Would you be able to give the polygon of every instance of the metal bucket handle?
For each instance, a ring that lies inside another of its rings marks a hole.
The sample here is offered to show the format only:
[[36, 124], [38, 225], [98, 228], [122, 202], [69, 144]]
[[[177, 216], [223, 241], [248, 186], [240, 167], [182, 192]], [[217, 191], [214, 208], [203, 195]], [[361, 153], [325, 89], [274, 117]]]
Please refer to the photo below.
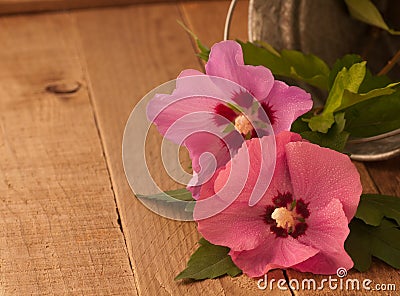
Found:
[[224, 41], [228, 40], [229, 38], [230, 27], [233, 14], [235, 7], [237, 3], [237, 0], [232, 0], [229, 7], [226, 18], [224, 30], [224, 38], [223, 36]]
[[[231, 1], [227, 14], [225, 22], [223, 40], [225, 41], [229, 39], [230, 29], [230, 27], [234, 11], [238, 0], [231, 0]], [[248, 29], [248, 40], [253, 43], [253, 33], [252, 28], [249, 24]], [[253, 9], [253, 1], [255, 0], [249, 0], [249, 23], [250, 25], [252, 11]]]

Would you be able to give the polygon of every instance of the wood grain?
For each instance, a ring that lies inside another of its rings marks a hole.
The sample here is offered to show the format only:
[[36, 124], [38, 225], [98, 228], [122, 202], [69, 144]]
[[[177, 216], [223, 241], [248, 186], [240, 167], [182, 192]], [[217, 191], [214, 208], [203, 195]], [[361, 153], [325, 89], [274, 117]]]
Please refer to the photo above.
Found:
[[[188, 25], [204, 44], [210, 47], [215, 43], [223, 40], [224, 27], [229, 4], [225, 2], [202, 2], [196, 1], [198, 2], [189, 2], [181, 3], [180, 7], [185, 21]], [[242, 1], [238, 1], [233, 14], [232, 18], [229, 38], [233, 40], [236, 39], [247, 40], [247, 30], [248, 8], [249, 5], [247, 0]]]
[[[196, 67], [196, 60], [188, 56], [187, 51], [191, 49], [190, 41], [175, 21], [179, 16], [174, 4], [154, 7], [137, 6], [126, 9], [114, 9], [78, 12], [74, 13], [81, 37], [82, 46], [91, 83], [96, 114], [100, 128], [116, 194], [122, 222], [140, 295], [152, 295], [195, 294], [203, 291], [210, 294], [218, 294], [222, 289], [218, 282], [206, 283], [190, 286], [174, 282], [174, 277], [185, 265], [187, 255], [194, 251], [198, 237], [193, 224], [177, 222], [160, 217], [146, 209], [133, 195], [127, 183], [122, 166], [121, 149], [123, 130], [129, 114], [135, 105], [149, 90], [163, 82], [176, 77], [180, 70], [186, 66]], [[163, 182], [165, 187], [174, 185], [169, 179], [160, 174], [156, 179]], [[160, 137], [155, 134], [150, 140], [157, 146]]]
[[[0, 52], [0, 173], [2, 181], [0, 187], [0, 295], [52, 295], [61, 294], [96, 295], [244, 295], [290, 295], [291, 291], [258, 291], [256, 280], [243, 276], [192, 283], [173, 281], [174, 276], [184, 268], [191, 253], [196, 249], [199, 236], [194, 223], [168, 220], [149, 211], [134, 197], [125, 178], [121, 158], [121, 144], [124, 127], [130, 112], [141, 98], [154, 87], [177, 76], [181, 70], [188, 68], [202, 69], [202, 64], [196, 59], [194, 47], [189, 37], [175, 21], [181, 19], [208, 45], [221, 41], [228, 1], [210, 2], [199, 2], [141, 5], [0, 18], [0, 39], [3, 43]], [[399, 195], [399, 158], [391, 161], [365, 165], [357, 162], [365, 191]], [[164, 189], [176, 188], [177, 184], [166, 175], [159, 153], [161, 137], [153, 128], [149, 133], [146, 155], [151, 161], [148, 167], [155, 181]], [[399, 272], [377, 260], [371, 270], [363, 275], [352, 271], [348, 277], [371, 278], [376, 283], [395, 283], [399, 286]], [[233, 21], [232, 38], [247, 39], [247, 1], [239, 1]], [[289, 279], [323, 278], [288, 270]], [[284, 279], [284, 274], [279, 270], [268, 274], [269, 278]], [[311, 291], [294, 291], [293, 294], [308, 295]], [[325, 289], [318, 294], [325, 295], [332, 292]], [[2, 3], [18, 2], [0, 0], [0, 13]], [[49, 2], [67, 3], [62, 0]], [[370, 295], [382, 295], [371, 291]], [[344, 295], [345, 291], [335, 291]]]
[[[263, 295], [257, 288], [255, 281], [244, 276], [233, 279], [227, 278], [193, 283], [175, 282], [174, 277], [184, 268], [191, 253], [196, 249], [199, 236], [194, 223], [173, 221], [160, 217], [146, 209], [133, 195], [126, 181], [121, 162], [121, 145], [124, 126], [131, 110], [144, 94], [159, 84], [174, 78], [185, 68], [200, 68], [188, 36], [175, 21], [181, 17], [177, 5], [158, 5], [156, 6], [134, 6], [127, 9], [112, 9], [75, 12], [74, 16], [79, 29], [86, 65], [91, 81], [91, 86], [96, 115], [99, 125], [111, 173], [113, 185], [121, 215], [122, 223], [140, 295]], [[161, 170], [157, 157], [160, 138], [159, 134], [149, 134], [148, 145], [154, 148], [152, 162], [148, 164], [154, 173], [153, 177], [166, 189], [176, 186]], [[278, 271], [269, 276], [282, 279], [282, 273]], [[217, 4], [213, 1], [210, 8]]]
[[366, 166], [375, 183], [379, 193], [389, 195], [400, 196], [400, 157], [396, 157], [396, 158], [385, 161], [380, 162], [368, 163]]
[[97, 7], [118, 6], [123, 5], [143, 3], [155, 3], [160, 2], [177, 1], [175, 0], [0, 0], [0, 14], [32, 13], [33, 12], [56, 11], [75, 9], [90, 8]]
[[[107, 169], [90, 102], [85, 78], [74, 41], [75, 32], [66, 14], [32, 16], [4, 17], [0, 19], [0, 39], [2, 43], [0, 50], [0, 254], [0, 295], [63, 295], [68, 294], [91, 295], [136, 295], [136, 289], [122, 233], [119, 226], [115, 203]], [[57, 95], [54, 88], [59, 90]]]

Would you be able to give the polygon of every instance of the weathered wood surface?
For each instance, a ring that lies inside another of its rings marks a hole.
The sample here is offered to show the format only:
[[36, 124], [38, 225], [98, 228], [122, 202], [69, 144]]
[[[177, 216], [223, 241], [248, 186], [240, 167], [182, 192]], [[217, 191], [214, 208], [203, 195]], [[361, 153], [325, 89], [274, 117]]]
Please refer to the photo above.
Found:
[[[0, 172], [4, 181], [0, 186], [0, 295], [49, 295], [53, 294], [118, 295], [263, 295], [272, 291], [258, 291], [256, 281], [243, 276], [192, 283], [175, 282], [173, 278], [185, 265], [199, 238], [194, 223], [173, 221], [161, 217], [146, 209], [133, 195], [126, 180], [122, 166], [121, 151], [122, 136], [126, 120], [137, 102], [151, 89], [177, 76], [181, 70], [188, 68], [202, 69], [202, 64], [195, 56], [195, 50], [189, 37], [175, 21], [181, 18], [207, 46], [221, 40], [228, 2], [187, 2], [181, 3], [142, 5], [20, 16], [0, 17], [0, 39], [4, 44], [0, 51]], [[399, 158], [391, 161], [365, 165], [357, 162], [365, 191], [400, 195]], [[399, 273], [379, 261], [368, 274], [350, 273], [352, 277], [373, 279], [377, 283], [395, 283], [400, 286]], [[149, 168], [154, 178], [163, 189], [175, 188], [176, 184], [160, 168], [161, 162], [156, 149], [145, 151], [152, 159]], [[247, 39], [247, 1], [240, 1], [233, 19], [232, 38]], [[161, 138], [154, 130], [150, 133], [148, 147], [160, 146]], [[302, 279], [310, 275], [287, 271], [289, 279]], [[282, 271], [275, 271], [268, 276], [277, 279], [285, 278]], [[290, 295], [291, 291], [280, 291], [275, 287], [271, 294]], [[308, 295], [310, 291], [293, 291], [297, 295]], [[318, 293], [324, 295], [332, 292], [326, 289]], [[370, 295], [382, 295], [378, 291]]]
[[[109, 165], [124, 230], [139, 291], [142, 295], [170, 294], [175, 295], [216, 295], [229, 294], [256, 295], [260, 293], [252, 280], [246, 278], [214, 280], [187, 284], [173, 281], [174, 277], [184, 268], [191, 253], [196, 247], [199, 236], [195, 229], [194, 223], [172, 221], [161, 217], [151, 212], [135, 199], [125, 179], [121, 157], [121, 146], [123, 129], [130, 112], [136, 103], [152, 88], [177, 76], [184, 68], [200, 68], [200, 64], [195, 56], [190, 39], [176, 21], [181, 15], [180, 9], [175, 5], [163, 5], [158, 7], [136, 6], [127, 10], [113, 9], [93, 11], [83, 11], [75, 14], [81, 38], [82, 51], [85, 55], [88, 74], [90, 78], [95, 110]], [[158, 153], [154, 151], [149, 167], [156, 181], [166, 189], [175, 185], [160, 168], [162, 164], [156, 157]], [[147, 146], [158, 147], [161, 139], [157, 133], [152, 133]], [[223, 11], [227, 9], [226, 3], [218, 2], [208, 6]], [[282, 277], [282, 273], [278, 271], [275, 276]]]
[[38, 12], [53, 11], [58, 11], [75, 9], [90, 8], [103, 7], [118, 6], [122, 6], [132, 4], [152, 4], [166, 2], [177, 2], [177, 0], [0, 0], [0, 14], [34, 13]]
[[[127, 255], [127, 251], [119, 224], [114, 197], [87, 87], [87, 82], [76, 45], [76, 30], [68, 15], [62, 14], [51, 14], [0, 18], [0, 39], [2, 43], [0, 50], [0, 251], [0, 295], [62, 295], [66, 294], [95, 295], [136, 295], [135, 283]], [[54, 90], [74, 93], [54, 94]]]

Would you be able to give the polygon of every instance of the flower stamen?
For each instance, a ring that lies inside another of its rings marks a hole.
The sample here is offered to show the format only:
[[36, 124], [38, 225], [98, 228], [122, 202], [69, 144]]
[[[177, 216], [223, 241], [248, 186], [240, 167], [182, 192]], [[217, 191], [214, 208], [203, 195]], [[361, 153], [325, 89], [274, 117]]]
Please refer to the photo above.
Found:
[[290, 192], [286, 192], [282, 193], [278, 191], [277, 195], [272, 199], [273, 205], [267, 205], [264, 220], [270, 227], [270, 231], [276, 235], [276, 237], [285, 237], [292, 236], [293, 238], [297, 238], [305, 233], [308, 227], [306, 220], [310, 215], [310, 212], [308, 208], [309, 203], [305, 203], [302, 199], [295, 200]]
[[293, 229], [295, 225], [295, 219], [292, 211], [290, 211], [285, 207], [281, 207], [275, 209], [271, 216], [271, 218], [275, 220], [277, 224], [277, 227], [279, 227], [287, 229]]
[[238, 116], [235, 119], [234, 125], [236, 130], [240, 133], [244, 135], [246, 135], [253, 131], [253, 127], [252, 125], [245, 115], [242, 114]]

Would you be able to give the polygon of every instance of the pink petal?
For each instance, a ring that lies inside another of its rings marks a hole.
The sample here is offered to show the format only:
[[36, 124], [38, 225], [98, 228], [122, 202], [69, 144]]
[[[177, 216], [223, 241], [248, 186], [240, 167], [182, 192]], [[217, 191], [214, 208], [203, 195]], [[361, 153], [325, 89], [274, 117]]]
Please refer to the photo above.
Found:
[[[222, 139], [208, 132], [199, 132], [193, 134], [187, 138], [186, 138], [184, 143], [188, 150], [192, 161], [193, 177], [189, 182], [187, 188], [192, 192], [193, 198], [198, 199], [200, 191], [199, 185], [200, 186], [209, 180], [218, 168], [226, 164], [231, 158], [231, 153], [235, 153], [243, 141], [243, 139], [240, 135], [236, 133], [238, 137], [237, 139], [230, 140], [228, 144]], [[230, 151], [228, 145], [230, 145]], [[236, 144], [236, 146], [232, 146]]]
[[[223, 139], [228, 135], [223, 132], [224, 126], [217, 124], [216, 117], [213, 108], [218, 105], [220, 101], [207, 98], [195, 97], [173, 101], [169, 95], [157, 95], [148, 105], [148, 113], [149, 117], [159, 114], [153, 117], [153, 121], [157, 126], [160, 133], [173, 142], [187, 147], [192, 161], [192, 165], [195, 175], [189, 183], [191, 187], [200, 185], [210, 177], [217, 167], [225, 164], [229, 159], [229, 152]], [[237, 132], [235, 137], [231, 135], [229, 146], [238, 148], [244, 140]], [[219, 123], [224, 122], [226, 126], [229, 122], [223, 118], [219, 118]], [[192, 192], [197, 198], [198, 193], [194, 188]], [[200, 165], [201, 157], [203, 161]]]
[[286, 146], [288, 143], [295, 142], [302, 142], [303, 140], [301, 136], [299, 134], [287, 131], [283, 131], [278, 134], [274, 135], [276, 136], [276, 143], [277, 157], [282, 159], [286, 158]]
[[283, 238], [275, 238], [274, 235], [270, 235], [267, 239], [260, 243], [258, 247], [254, 249], [246, 251], [231, 251], [230, 254], [233, 261], [244, 273], [251, 277], [258, 277], [263, 275], [272, 269], [281, 268], [287, 268], [300, 263], [314, 256], [318, 253], [318, 250], [310, 246], [305, 245], [296, 240], [291, 237]]
[[[249, 207], [249, 200], [258, 181], [267, 182], [268, 176], [261, 174], [261, 154], [267, 150], [261, 151], [262, 143], [268, 143], [268, 137], [256, 138], [246, 142], [228, 164], [217, 172], [210, 181], [202, 186], [200, 196], [194, 211], [194, 217], [198, 224], [199, 231], [209, 240], [213, 243], [228, 246], [236, 250], [241, 250], [253, 248], [262, 240], [269, 231], [269, 226], [265, 224], [263, 216], [266, 212], [266, 206], [272, 204], [272, 199], [280, 192], [292, 191], [289, 175], [285, 160], [285, 145], [290, 141], [302, 140], [300, 136], [294, 133], [284, 132], [276, 137], [278, 159], [270, 186], [266, 188], [261, 200], [255, 206]], [[243, 220], [248, 222], [242, 228], [239, 222]]]
[[[290, 178], [285, 159], [285, 145], [291, 141], [301, 140], [300, 136], [294, 133], [285, 132], [280, 134], [276, 138], [276, 151], [271, 151], [272, 145], [271, 140], [272, 136], [266, 136], [262, 138], [255, 138], [245, 142], [246, 146], [242, 146], [235, 157], [221, 171], [216, 179], [214, 190], [224, 200], [228, 200], [234, 198], [239, 202], [249, 203], [250, 198], [254, 193], [259, 182], [265, 185], [264, 187], [258, 187], [263, 198], [258, 202], [261, 207], [271, 203], [272, 198], [276, 196], [278, 192], [288, 191], [292, 193], [292, 187], [290, 182]], [[273, 162], [276, 156], [275, 169]]]
[[[197, 173], [201, 171], [200, 156], [207, 152], [210, 157], [214, 155], [215, 161], [218, 165], [215, 167], [219, 167], [225, 164], [230, 158], [229, 152], [227, 147], [223, 140], [215, 135], [207, 132], [199, 132], [191, 135], [185, 139], [185, 146], [188, 148], [190, 157], [192, 160], [192, 166], [193, 170]], [[214, 162], [214, 159], [208, 158], [207, 156], [207, 164], [205, 160], [201, 163], [204, 165], [211, 165], [210, 162]]]
[[188, 77], [193, 76], [200, 76], [205, 74], [197, 70], [191, 69], [185, 69], [187, 70], [183, 70], [179, 75], [178, 78]]
[[[202, 112], [215, 113], [216, 106], [222, 103], [231, 102], [234, 95], [238, 93], [242, 93], [246, 90], [239, 85], [228, 80], [216, 77], [211, 77], [194, 70], [185, 70], [180, 75], [176, 81], [176, 87], [171, 94], [156, 94], [152, 100], [148, 103], [147, 110], [148, 119], [157, 125], [160, 133], [165, 134], [166, 130], [176, 121], [186, 115], [198, 112]], [[212, 123], [205, 119], [202, 121], [205, 123]]]
[[254, 207], [249, 207], [247, 203], [235, 202], [223, 211], [220, 213], [210, 218], [202, 220], [198, 224], [198, 230], [206, 239], [214, 244], [219, 245], [227, 246], [232, 249], [237, 250], [246, 250], [253, 249], [270, 236], [269, 225], [266, 224], [263, 219], [263, 215], [265, 215], [265, 208], [256, 206]]
[[340, 200], [348, 221], [352, 219], [356, 211], [362, 190], [359, 173], [355, 167], [351, 162], [348, 156], [329, 149], [320, 147], [317, 145], [305, 142], [295, 142], [286, 145], [286, 155], [295, 197], [298, 199], [303, 199], [307, 202], [311, 202], [315, 208], [323, 208], [334, 199]]
[[[157, 94], [148, 104], [147, 109], [148, 119], [156, 124], [160, 133], [164, 135], [173, 124], [187, 115], [201, 112], [206, 118], [196, 117], [198, 121], [197, 124], [204, 126], [208, 121], [211, 125], [213, 122], [213, 116], [215, 107], [221, 102], [215, 99], [204, 97], [191, 97], [182, 99], [173, 95]], [[188, 126], [189, 130], [194, 130], [195, 126]], [[188, 117], [193, 120], [194, 117]], [[183, 123], [179, 126], [182, 127]]]
[[206, 65], [206, 72], [208, 75], [222, 77], [235, 82], [247, 89], [253, 96], [259, 100], [266, 98], [273, 86], [274, 78], [270, 70], [262, 66], [254, 66], [244, 65], [242, 49], [239, 43], [230, 40], [220, 42], [214, 45], [211, 49], [208, 63]]
[[273, 115], [275, 118], [273, 126], [274, 132], [277, 134], [283, 131], [290, 130], [292, 123], [300, 116], [306, 113], [312, 108], [313, 104], [310, 94], [298, 87], [294, 86], [289, 86], [285, 83], [281, 81], [275, 81], [273, 87], [268, 96], [263, 102], [267, 103], [273, 111]]
[[[198, 199], [203, 201], [201, 202], [197, 202], [195, 206], [194, 217], [195, 220], [200, 222], [199, 220], [205, 221], [214, 218], [213, 216], [223, 211], [236, 200], [238, 196], [245, 195], [245, 193], [241, 192], [244, 188], [246, 184], [246, 179], [249, 174], [250, 166], [248, 145], [242, 145], [238, 152], [234, 157], [232, 153], [229, 158], [233, 158], [227, 165], [219, 170], [217, 174], [214, 174], [212, 183], [208, 184], [212, 188], [201, 189], [201, 193]], [[248, 144], [251, 142], [256, 142], [260, 139], [255, 139], [244, 143]]]
[[[341, 202], [337, 199], [332, 199], [330, 203], [323, 208], [317, 210], [310, 208], [310, 217], [306, 220], [308, 227], [305, 234], [299, 237], [298, 241], [306, 245], [313, 247], [321, 251], [317, 255], [293, 267], [303, 272], [311, 272], [317, 274], [335, 274], [338, 268], [345, 268], [348, 270], [353, 267], [353, 261], [344, 249], [344, 243], [349, 233], [348, 223], [342, 207]], [[311, 201], [310, 207], [313, 205]]]
[[[208, 181], [201, 186], [200, 191], [200, 195], [198, 199], [198, 201], [207, 199], [215, 195], [214, 186], [215, 181], [218, 176], [220, 172], [223, 168], [219, 168]], [[196, 213], [197, 208], [195, 207], [200, 203], [196, 203], [194, 210]]]
[[[156, 124], [160, 133], [166, 138], [180, 145], [185, 145], [189, 150], [195, 174], [189, 186], [195, 192], [196, 190], [191, 187], [199, 185], [207, 179], [211, 174], [202, 173], [210, 170], [225, 164], [229, 158], [227, 158], [227, 148], [232, 156], [245, 140], [236, 131], [228, 133], [224, 131], [227, 125], [232, 123], [225, 118], [215, 113], [216, 107], [227, 102], [232, 102], [233, 96], [238, 93], [242, 93], [246, 90], [237, 84], [218, 77], [211, 77], [203, 74], [195, 70], [185, 70], [180, 75], [176, 81], [176, 87], [172, 94], [157, 94], [149, 103], [147, 107], [147, 113], [149, 120]], [[200, 159], [205, 152], [207, 155], [203, 159], [202, 167], [207, 169], [200, 169]], [[206, 158], [212, 160], [207, 162]]]

